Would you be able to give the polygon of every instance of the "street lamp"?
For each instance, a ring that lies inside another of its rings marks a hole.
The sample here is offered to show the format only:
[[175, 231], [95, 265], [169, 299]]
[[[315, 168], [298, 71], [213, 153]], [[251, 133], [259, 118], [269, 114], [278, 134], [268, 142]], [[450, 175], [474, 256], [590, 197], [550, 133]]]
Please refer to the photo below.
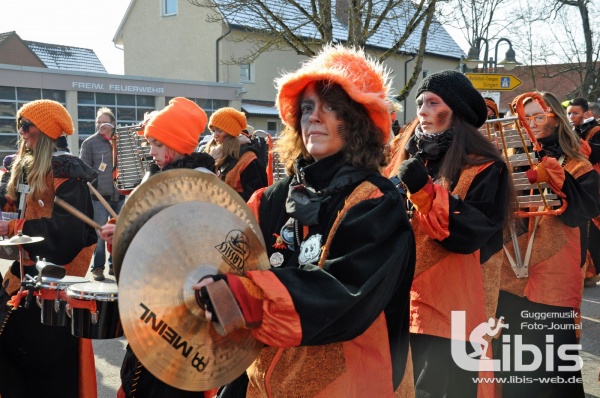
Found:
[[[495, 46], [494, 58], [488, 58], [488, 40], [482, 37], [477, 37], [475, 40], [475, 45], [470, 49], [466, 59], [464, 61], [465, 65], [470, 69], [476, 69], [480, 63], [483, 63], [483, 70], [486, 71], [490, 68], [493, 68], [493, 72], [497, 74], [497, 69], [498, 65], [503, 66], [506, 70], [511, 71], [520, 63], [515, 60], [516, 54], [509, 39], [503, 38], [498, 39]], [[505, 59], [500, 62], [497, 61], [498, 57], [498, 50], [499, 44], [504, 41], [509, 44], [509, 48], [505, 55]], [[479, 57], [482, 41], [485, 42], [484, 55], [484, 59], [480, 61]]]

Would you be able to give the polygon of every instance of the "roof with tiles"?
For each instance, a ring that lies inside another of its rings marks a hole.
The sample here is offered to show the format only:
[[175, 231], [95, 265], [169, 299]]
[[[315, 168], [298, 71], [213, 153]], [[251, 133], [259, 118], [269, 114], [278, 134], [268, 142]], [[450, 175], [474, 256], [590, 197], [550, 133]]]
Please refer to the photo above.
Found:
[[[394, 38], [403, 34], [414, 12], [413, 3], [406, 2], [401, 7], [397, 7], [389, 12], [376, 33], [367, 40], [367, 45], [375, 48], [388, 49], [394, 45]], [[264, 0], [271, 10], [275, 10], [284, 23], [296, 34], [306, 38], [319, 38], [319, 34], [316, 28], [296, 9], [279, 0]], [[431, 24], [426, 46], [426, 53], [460, 59], [465, 53], [452, 38], [442, 25], [435, 21]], [[228, 13], [224, 7], [220, 9], [229, 24], [245, 29], [259, 30], [267, 28], [267, 22], [256, 17], [256, 13], [250, 14], [244, 9], [233, 10]], [[413, 53], [417, 51], [423, 24], [421, 23], [400, 49], [400, 52]], [[343, 42], [347, 39], [348, 29], [338, 18], [332, 17], [334, 40]], [[298, 3], [306, 9], [311, 11], [310, 0], [298, 0]], [[383, 7], [382, 3], [374, 2], [374, 8]], [[260, 14], [262, 18], [266, 16], [265, 12]], [[221, 0], [215, 0], [218, 6]], [[372, 13], [376, 14], [378, 10], [374, 9]]]
[[78, 71], [89, 72], [108, 73], [92, 49], [43, 43], [39, 42], [29, 41], [22, 41], [37, 55], [48, 68], [53, 69]]
[[0, 43], [1, 43], [7, 38], [16, 33], [15, 31], [12, 31], [8, 32], [0, 33]]

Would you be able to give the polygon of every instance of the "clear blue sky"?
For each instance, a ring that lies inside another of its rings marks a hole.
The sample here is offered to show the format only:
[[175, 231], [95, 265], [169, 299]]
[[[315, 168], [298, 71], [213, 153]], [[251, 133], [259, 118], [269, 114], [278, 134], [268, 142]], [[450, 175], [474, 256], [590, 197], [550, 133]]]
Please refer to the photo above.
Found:
[[15, 31], [22, 39], [47, 43], [80, 47], [93, 49], [108, 72], [116, 74], [123, 74], [123, 55], [121, 50], [116, 48], [112, 40], [131, 0], [0, 0], [0, 32]]

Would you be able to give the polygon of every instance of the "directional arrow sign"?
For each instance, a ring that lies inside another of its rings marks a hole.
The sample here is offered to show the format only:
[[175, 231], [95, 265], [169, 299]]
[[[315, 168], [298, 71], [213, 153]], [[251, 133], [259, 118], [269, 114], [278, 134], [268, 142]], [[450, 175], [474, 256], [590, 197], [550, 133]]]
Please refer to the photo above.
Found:
[[522, 81], [513, 75], [507, 74], [497, 74], [475, 73], [466, 73], [465, 76], [470, 80], [474, 87], [478, 90], [501, 91], [509, 91], [513, 90], [522, 84]]

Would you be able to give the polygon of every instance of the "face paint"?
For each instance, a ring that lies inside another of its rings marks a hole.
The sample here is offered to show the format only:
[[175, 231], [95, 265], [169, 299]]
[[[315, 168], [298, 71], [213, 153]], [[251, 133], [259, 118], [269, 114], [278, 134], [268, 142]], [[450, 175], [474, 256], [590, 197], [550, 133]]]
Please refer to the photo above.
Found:
[[452, 127], [452, 117], [453, 113], [451, 108], [445, 103], [441, 97], [434, 93], [429, 91], [425, 91], [420, 94], [416, 101], [417, 107], [417, 114], [420, 124], [421, 129], [424, 133], [431, 134], [438, 134], [448, 130]]
[[448, 109], [449, 110], [444, 110], [439, 112], [437, 116], [437, 118], [438, 124], [443, 125], [447, 124], [448, 121], [451, 115], [451, 111]]

